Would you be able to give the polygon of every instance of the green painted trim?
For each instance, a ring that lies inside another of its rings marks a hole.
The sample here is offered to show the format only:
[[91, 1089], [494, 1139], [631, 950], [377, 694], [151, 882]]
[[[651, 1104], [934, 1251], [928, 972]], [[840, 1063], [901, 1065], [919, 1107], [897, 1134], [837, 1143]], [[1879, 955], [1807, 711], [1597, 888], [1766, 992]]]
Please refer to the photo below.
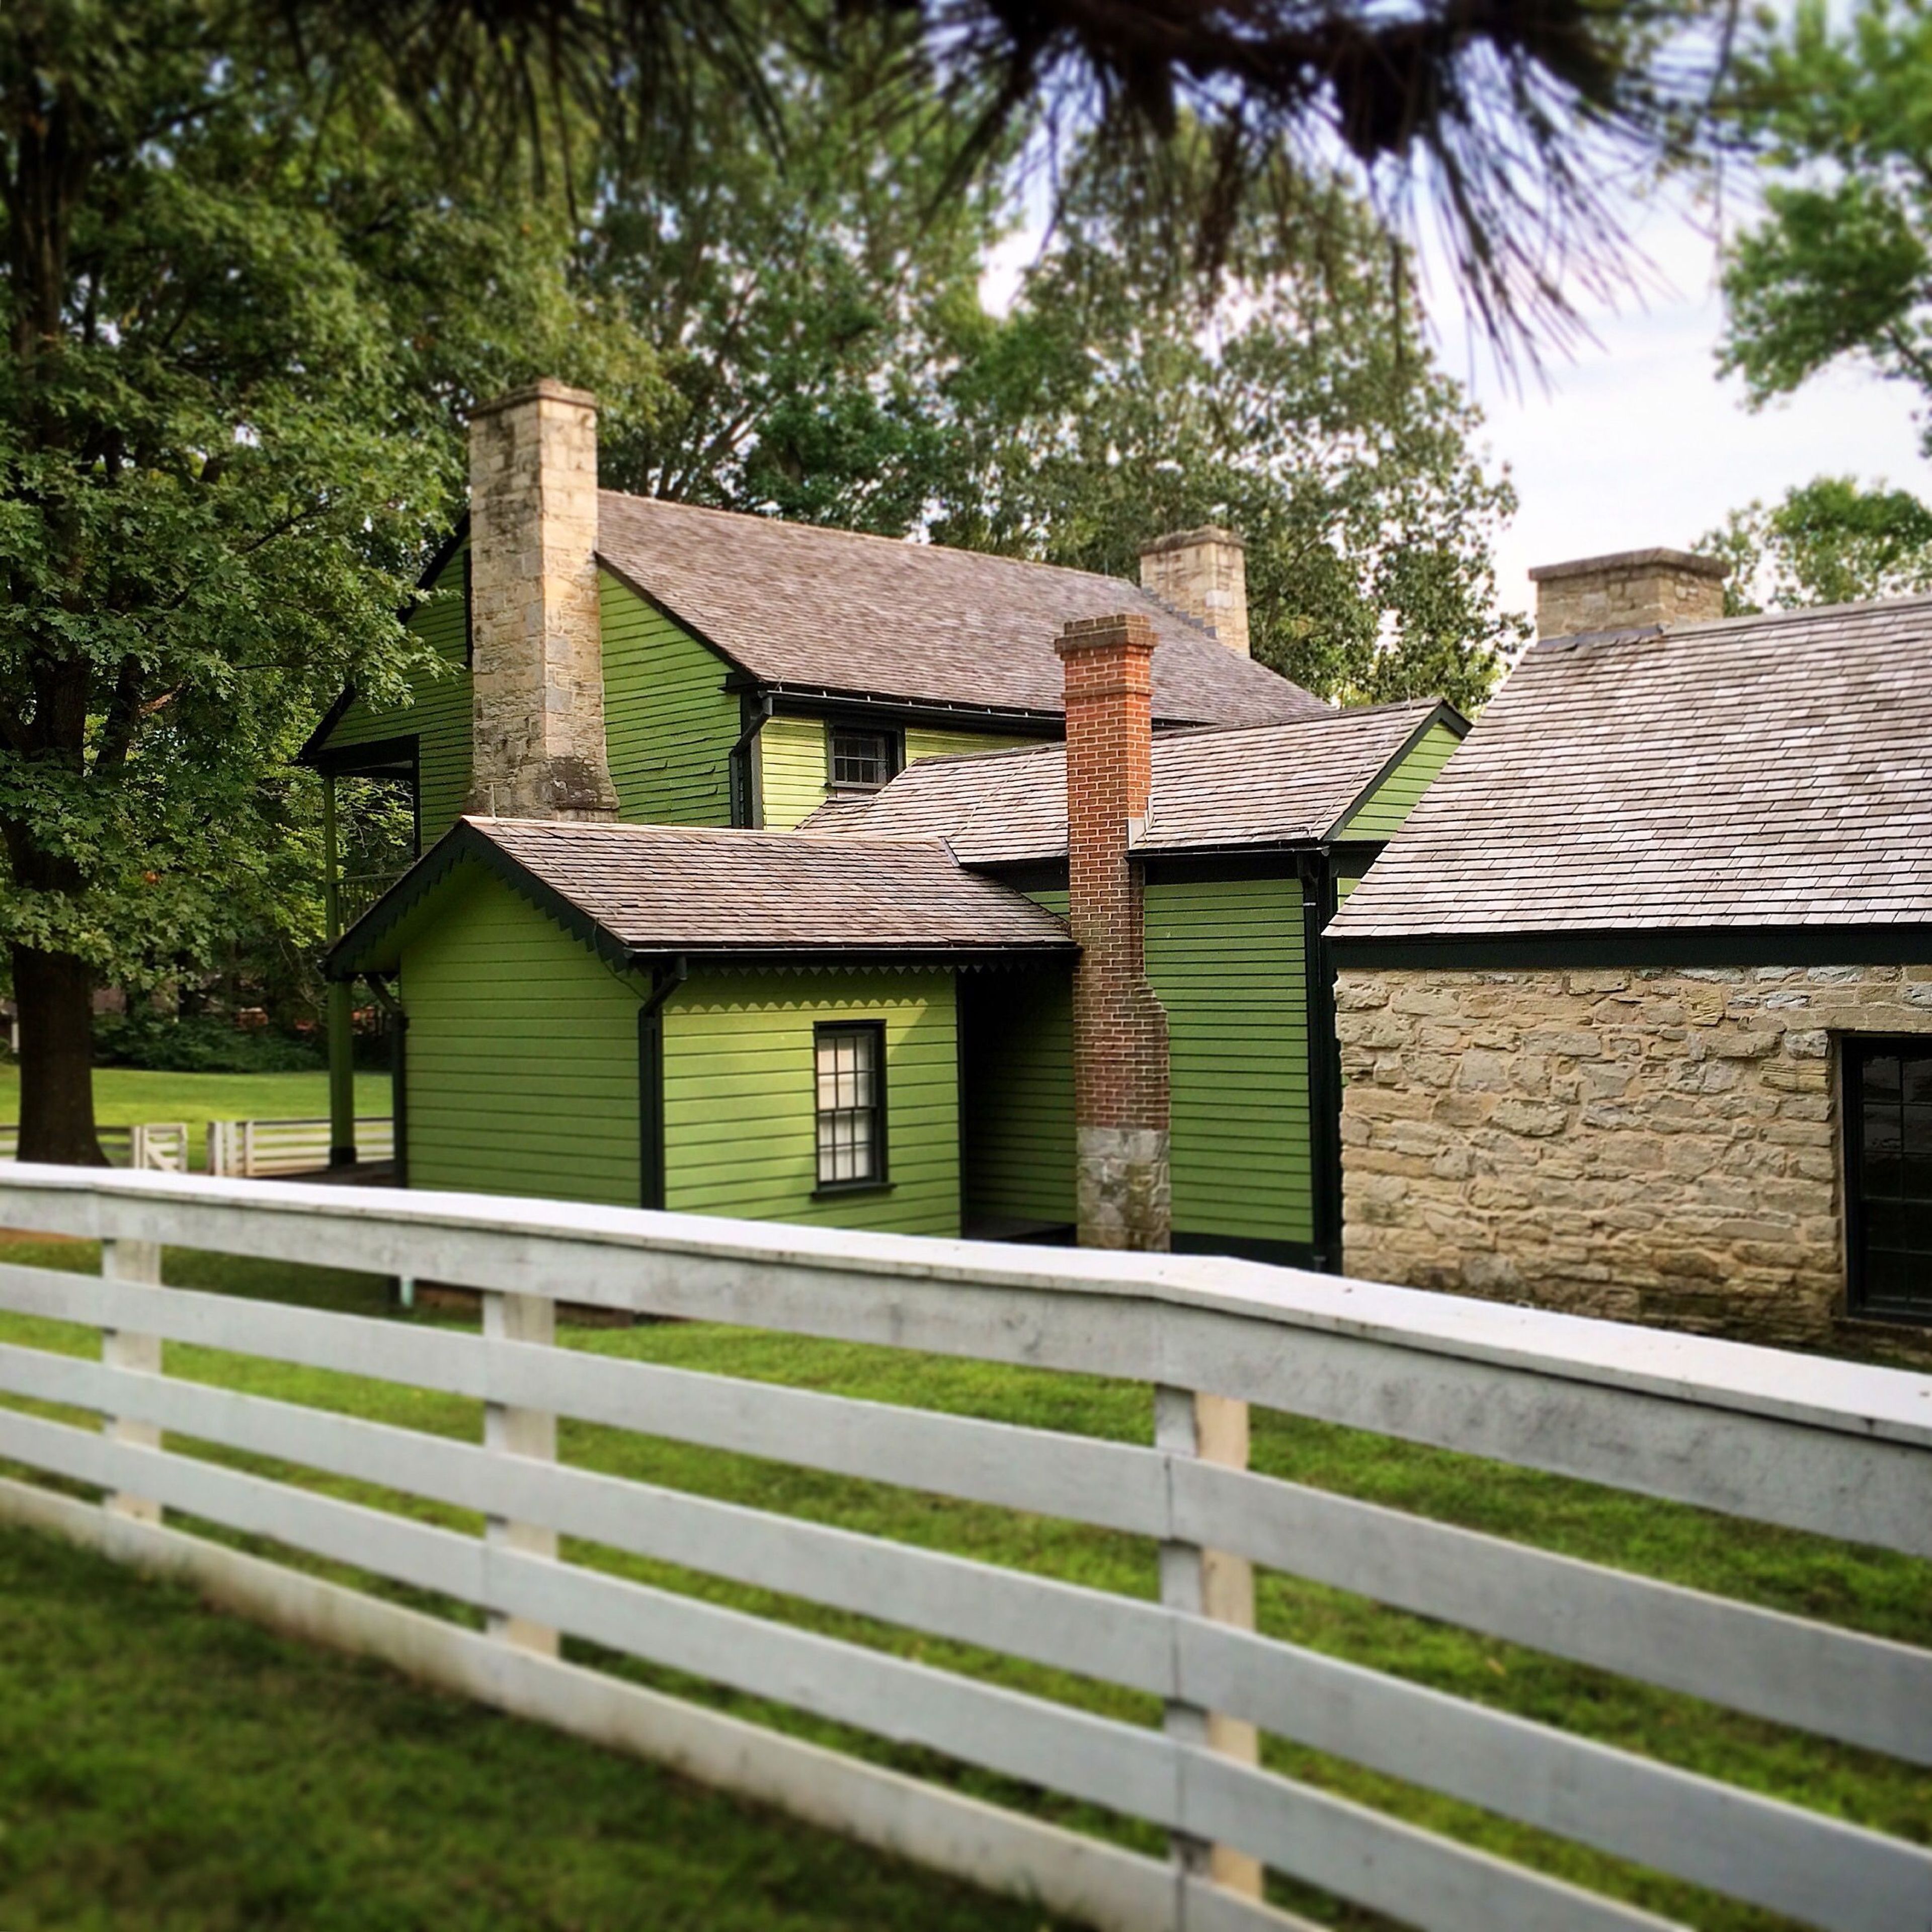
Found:
[[[347, 683], [296, 754], [294, 761], [298, 766], [313, 765], [332, 733], [356, 699], [357, 692], [352, 680]], [[417, 579], [418, 590], [434, 591], [436, 580], [467, 538], [470, 518], [466, 508], [459, 517], [449, 533], [436, 548]], [[396, 613], [398, 622], [407, 627], [422, 607], [414, 603]], [[466, 574], [466, 617], [467, 614], [467, 580]], [[468, 662], [466, 626], [466, 667]]]
[[[1417, 796], [1426, 790], [1472, 728], [1469, 721], [1447, 703], [1439, 703], [1332, 824], [1329, 836], [1331, 839], [1346, 836], [1352, 821], [1373, 808], [1378, 796], [1420, 750], [1438, 728], [1447, 730], [1457, 742], [1448, 748], [1423, 778]], [[1415, 801], [1411, 801], [1401, 813], [1395, 826], [1380, 827], [1370, 836], [1385, 838], [1406, 817]]]
[[1454, 971], [1626, 969], [1774, 966], [1932, 964], [1932, 924], [1908, 926], [1780, 926], [1666, 928], [1394, 938], [1334, 934], [1329, 942], [1338, 969]]
[[346, 979], [394, 968], [397, 949], [382, 946], [404, 921], [466, 862], [473, 862], [514, 891], [616, 968], [625, 970], [634, 964], [632, 952], [580, 908], [519, 865], [485, 835], [466, 820], [459, 820], [414, 867], [373, 906], [325, 957], [324, 973], [329, 979]]
[[1308, 1266], [1318, 1271], [1340, 1274], [1342, 1270], [1343, 1156], [1340, 1131], [1342, 1078], [1334, 997], [1334, 968], [1324, 939], [1324, 930], [1338, 909], [1338, 888], [1333, 865], [1324, 862], [1310, 867], [1304, 880], [1304, 951], [1306, 974], [1312, 1233]]
[[658, 598], [601, 551], [594, 553], [598, 567], [643, 602], [730, 666], [733, 674], [746, 679], [752, 676], [742, 664], [694, 623]]
[[[878, 1018], [833, 1018], [814, 1021], [812, 1030], [814, 1146], [819, 1110], [817, 1102], [818, 1054], [820, 1036], [826, 1032], [868, 1032], [874, 1039], [875, 1118], [878, 1161], [877, 1172], [862, 1180], [830, 1183], [818, 1179], [813, 1191], [814, 1198], [888, 1191], [892, 1186], [889, 1116], [890, 1082], [888, 1075], [886, 1034], [884, 1022]], [[956, 986], [954, 1062], [956, 1069], [958, 1028]]]

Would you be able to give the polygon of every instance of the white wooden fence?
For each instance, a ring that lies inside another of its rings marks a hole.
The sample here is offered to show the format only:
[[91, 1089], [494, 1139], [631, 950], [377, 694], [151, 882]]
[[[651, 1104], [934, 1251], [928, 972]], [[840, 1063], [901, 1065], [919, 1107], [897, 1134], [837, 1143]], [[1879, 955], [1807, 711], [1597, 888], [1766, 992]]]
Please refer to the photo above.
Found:
[[[189, 1167], [189, 1130], [184, 1123], [148, 1123], [99, 1127], [96, 1134], [104, 1154], [112, 1165], [158, 1172], [185, 1173]], [[17, 1124], [0, 1124], [0, 1161], [12, 1162], [16, 1159], [20, 1130]]]
[[[987, 1246], [544, 1203], [16, 1167], [0, 1177], [0, 1225], [104, 1239], [99, 1277], [0, 1263], [0, 1306], [100, 1328], [100, 1361], [0, 1345], [0, 1393], [97, 1412], [104, 1432], [0, 1408], [0, 1456], [103, 1491], [100, 1504], [0, 1480], [0, 1512], [182, 1575], [230, 1605], [758, 1798], [880, 1846], [1107, 1928], [1244, 1932], [1294, 1922], [1204, 1875], [1202, 1844], [1275, 1868], [1415, 1926], [1457, 1932], [1657, 1928], [1657, 1917], [1240, 1760], [1246, 1724], [1834, 1932], [1924, 1932], [1932, 1923], [1932, 1850], [1216, 1620], [1199, 1558], [1210, 1550], [1918, 1765], [1932, 1765], [1932, 1653], [1631, 1575], [1217, 1462], [1248, 1402], [1822, 1534], [1932, 1557], [1932, 1381], [1912, 1375], [1234, 1262]], [[556, 1299], [1151, 1382], [1158, 1439], [1143, 1447], [846, 1399], [550, 1346]], [[1144, 1601], [563, 1465], [554, 1460], [557, 1415], [1150, 1537], [1162, 1546], [1162, 1601]], [[559, 1659], [560, 1632], [1162, 1826], [1180, 1850], [1163, 1863]], [[1144, 1728], [562, 1559], [559, 1535], [652, 1558], [1156, 1695], [1168, 1721]], [[159, 1286], [159, 1244], [470, 1284], [484, 1293], [480, 1336]], [[485, 1439], [470, 1444], [164, 1375], [164, 1340], [215, 1347], [482, 1400]], [[485, 1630], [465, 1629], [164, 1526], [172, 1510], [484, 1608]], [[169, 1450], [164, 1430], [483, 1514], [477, 1538]]]
[[[207, 1166], [210, 1174], [246, 1178], [281, 1175], [322, 1169], [328, 1166], [332, 1146], [332, 1126], [328, 1119], [210, 1120], [208, 1126]], [[393, 1158], [393, 1124], [389, 1117], [358, 1117], [356, 1124], [357, 1155], [361, 1162], [385, 1161]]]

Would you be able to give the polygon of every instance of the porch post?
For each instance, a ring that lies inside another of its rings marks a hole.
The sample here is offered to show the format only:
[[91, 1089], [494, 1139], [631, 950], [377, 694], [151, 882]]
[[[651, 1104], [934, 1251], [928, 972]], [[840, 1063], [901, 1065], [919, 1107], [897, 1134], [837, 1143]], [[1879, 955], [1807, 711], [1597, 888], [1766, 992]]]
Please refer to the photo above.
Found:
[[[330, 1168], [353, 1167], [358, 1160], [356, 1142], [352, 990], [349, 982], [331, 980], [326, 989], [326, 1016], [329, 1087], [330, 1147]], [[325, 920], [326, 942], [332, 948], [342, 934], [336, 776], [325, 771], [322, 779], [325, 874]]]

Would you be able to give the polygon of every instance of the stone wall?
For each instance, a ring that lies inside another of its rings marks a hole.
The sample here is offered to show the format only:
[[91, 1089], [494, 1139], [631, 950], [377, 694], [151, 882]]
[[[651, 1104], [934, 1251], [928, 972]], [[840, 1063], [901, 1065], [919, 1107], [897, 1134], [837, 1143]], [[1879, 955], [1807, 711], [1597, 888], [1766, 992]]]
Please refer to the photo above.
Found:
[[1252, 654], [1245, 574], [1244, 544], [1240, 537], [1219, 526], [1208, 526], [1168, 535], [1149, 544], [1139, 555], [1140, 583], [1155, 598], [1213, 629], [1217, 640], [1244, 656]]
[[1692, 625], [1714, 622], [1723, 617], [1725, 565], [1715, 559], [1674, 550], [1652, 548], [1535, 568], [1528, 573], [1538, 588], [1538, 634], [1546, 638], [1630, 628]]
[[1838, 1336], [1846, 1285], [1834, 1034], [1932, 1033], [1932, 967], [1654, 971], [1342, 972], [1336, 992], [1344, 1076], [1345, 1264], [1354, 1275], [1784, 1343], [1816, 1345]]
[[472, 789], [466, 810], [503, 817], [610, 820], [618, 810], [605, 751], [598, 574], [596, 406], [592, 396], [546, 379], [477, 408], [470, 424], [471, 608], [473, 706]]

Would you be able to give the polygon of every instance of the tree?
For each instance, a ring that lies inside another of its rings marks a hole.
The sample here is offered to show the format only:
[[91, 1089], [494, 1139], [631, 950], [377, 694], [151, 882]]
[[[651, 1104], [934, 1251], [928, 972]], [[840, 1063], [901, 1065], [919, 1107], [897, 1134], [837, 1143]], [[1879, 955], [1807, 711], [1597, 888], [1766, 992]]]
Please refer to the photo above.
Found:
[[1860, 0], [1848, 16], [1835, 16], [1820, 0], [1803, 0], [1793, 16], [1765, 27], [1737, 74], [1729, 98], [1736, 125], [1767, 169], [1764, 217], [1734, 244], [1724, 281], [1728, 314], [1722, 366], [1742, 374], [1754, 404], [1793, 392], [1827, 367], [1853, 362], [1917, 390], [1922, 405], [1932, 400], [1932, 14], [1921, 0]]
[[776, 139], [748, 138], [742, 92], [724, 76], [698, 83], [686, 104], [686, 131], [674, 156], [607, 184], [579, 255], [588, 298], [622, 320], [655, 350], [664, 387], [653, 412], [602, 436], [599, 469], [611, 487], [688, 502], [896, 536], [918, 525], [940, 445], [933, 397], [950, 362], [952, 328], [976, 306], [983, 249], [999, 230], [1000, 195], [989, 180], [958, 194], [941, 194], [964, 131], [941, 106], [916, 124], [880, 116], [878, 92], [904, 56], [914, 23], [896, 20], [869, 33], [848, 31], [843, 63], [832, 70], [794, 58], [775, 59], [767, 72]]
[[1724, 591], [1727, 615], [1750, 614], [1766, 609], [1793, 609], [1932, 591], [1932, 509], [1907, 491], [1860, 487], [1854, 478], [1822, 477], [1790, 490], [1782, 502], [1768, 508], [1760, 502], [1732, 514], [1724, 527], [1706, 534], [1698, 549], [1725, 559], [1731, 568]]
[[1204, 164], [1173, 204], [1154, 206], [1099, 172], [1070, 202], [1056, 245], [1030, 274], [1006, 320], [985, 320], [949, 384], [948, 461], [934, 482], [933, 534], [942, 540], [1132, 577], [1140, 545], [1168, 530], [1219, 521], [1244, 536], [1255, 655], [1315, 691], [1355, 701], [1430, 694], [1479, 705], [1523, 624], [1496, 610], [1492, 543], [1515, 502], [1507, 479], [1489, 477], [1469, 446], [1480, 417], [1424, 347], [1402, 250], [1339, 183], [1308, 184], [1285, 168], [1250, 198], [1229, 237], [1229, 274], [1210, 302], [1173, 248], [1190, 196], [1208, 186]]
[[204, 955], [273, 889], [266, 882], [286, 802], [276, 772], [318, 697], [349, 676], [377, 698], [400, 694], [412, 650], [394, 616], [427, 542], [449, 520], [458, 465], [452, 421], [476, 391], [548, 368], [646, 411], [651, 360], [621, 326], [568, 305], [562, 209], [594, 216], [598, 183], [650, 178], [689, 128], [694, 87], [719, 74], [741, 90], [748, 125], [770, 123], [773, 48], [837, 68], [851, 33], [910, 16], [886, 96], [901, 112], [945, 101], [962, 118], [944, 182], [971, 180], [1040, 125], [1071, 121], [1119, 139], [1170, 131], [1186, 107], [1207, 127], [1215, 190], [1200, 202], [1199, 258], [1219, 259], [1239, 189], [1280, 154], [1318, 149], [1382, 175], [1419, 156], [1468, 290], [1500, 334], [1561, 320], [1562, 261], [1600, 266], [1613, 230], [1597, 186], [1606, 143], [1655, 153], [1689, 94], [1660, 52], [1706, 0], [1604, 8], [1586, 0], [1420, 0], [1411, 8], [1251, 0], [1205, 9], [970, 0], [18, 0], [0, 16], [0, 194], [8, 335], [0, 380], [0, 836], [10, 877], [0, 920], [23, 1021], [21, 1152], [31, 1159], [96, 1160], [88, 1068], [90, 982]]
[[501, 382], [568, 320], [563, 230], [531, 206], [461, 200], [422, 164], [417, 136], [376, 86], [330, 99], [274, 54], [218, 38], [214, 12], [194, 0], [143, 0], [138, 5], [26, 7], [0, 23], [0, 189], [5, 212], [10, 332], [0, 385], [0, 825], [10, 880], [0, 912], [22, 1026], [21, 1151], [26, 1158], [97, 1160], [88, 1072], [92, 986], [101, 974], [144, 981], [207, 956], [250, 924], [272, 927], [286, 910], [285, 852], [299, 813], [284, 766], [319, 707], [346, 679], [394, 694], [414, 658], [395, 612], [407, 603], [426, 537], [449, 520], [461, 472], [453, 411], [476, 387]]

